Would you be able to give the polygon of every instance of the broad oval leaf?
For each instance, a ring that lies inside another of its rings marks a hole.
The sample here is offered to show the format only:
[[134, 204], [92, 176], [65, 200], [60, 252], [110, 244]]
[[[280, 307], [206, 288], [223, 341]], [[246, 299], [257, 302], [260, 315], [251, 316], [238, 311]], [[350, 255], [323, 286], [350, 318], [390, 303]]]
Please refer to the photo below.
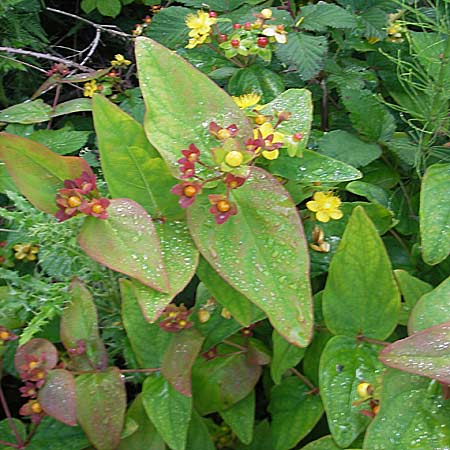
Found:
[[450, 385], [450, 322], [446, 322], [418, 332], [406, 338], [397, 341], [384, 348], [380, 354], [380, 360], [388, 366], [418, 375], [426, 376]]
[[342, 448], [337, 446], [332, 437], [333, 436], [325, 436], [323, 437], [310, 443], [304, 447], [302, 447], [302, 450], [339, 450]]
[[45, 383], [39, 391], [38, 396], [38, 400], [46, 414], [68, 425], [73, 426], [77, 425], [76, 405], [75, 380], [71, 372], [63, 369], [55, 369], [48, 372], [45, 379]]
[[440, 389], [434, 392], [430, 388], [430, 381], [425, 378], [394, 370], [388, 370], [384, 377], [380, 403], [380, 410], [366, 432], [363, 448], [369, 450], [430, 449], [444, 449], [450, 447], [450, 403], [444, 400]]
[[342, 334], [355, 337], [360, 334], [371, 338], [384, 339], [389, 336], [397, 325], [400, 303], [400, 297], [397, 285], [393, 276], [390, 261], [383, 243], [374, 226], [361, 206], [354, 209], [336, 253], [332, 259], [326, 284], [323, 294], [323, 312], [326, 325], [329, 330], [335, 334]]
[[278, 332], [293, 344], [302, 347], [308, 346], [312, 331], [312, 303], [308, 273], [309, 260], [302, 226], [296, 209], [288, 193], [271, 175], [259, 168], [252, 168], [251, 175], [243, 186], [233, 191], [233, 200], [237, 203], [238, 213], [222, 225], [217, 225], [212, 214], [207, 214], [208, 201], [206, 196], [198, 198], [188, 211], [188, 225], [199, 250], [216, 271], [233, 287], [239, 291], [264, 311]]
[[63, 187], [63, 181], [67, 179], [73, 179], [80, 176], [83, 171], [92, 174], [91, 169], [83, 158], [57, 155], [44, 146], [32, 140], [6, 133], [0, 133], [0, 157], [4, 162], [9, 173], [22, 194], [37, 208], [45, 212], [52, 214], [57, 211], [56, 200], [56, 194], [58, 189]]
[[43, 122], [50, 120], [50, 116], [52, 112], [52, 107], [44, 103], [42, 99], [40, 99], [33, 101], [27, 101], [22, 103], [16, 104], [1, 111], [0, 112], [0, 122], [12, 123], [31, 124]]
[[16, 369], [19, 373], [25, 370], [29, 370], [28, 365], [30, 361], [30, 356], [34, 361], [37, 357], [37, 362], [39, 362], [39, 367], [49, 370], [54, 368], [56, 366], [58, 359], [58, 352], [55, 346], [48, 340], [40, 338], [34, 338], [22, 345], [18, 348], [14, 358], [14, 364]]
[[422, 184], [420, 204], [420, 231], [422, 242], [422, 250], [424, 261], [431, 265], [436, 264], [444, 260], [450, 254], [450, 225], [449, 221], [450, 213], [450, 202], [448, 197], [450, 181], [450, 164], [436, 164], [429, 167], [424, 176]]
[[235, 123], [239, 128], [239, 136], [251, 136], [251, 129], [247, 119], [231, 98], [211, 80], [175, 53], [148, 38], [138, 37], [136, 41], [136, 56], [141, 90], [146, 106], [146, 112], [144, 127], [150, 141], [158, 150], [167, 163], [174, 176], [179, 177], [177, 160], [181, 157], [181, 150], [194, 143], [202, 150], [209, 150], [202, 155], [206, 163], [211, 162], [210, 148], [217, 146], [217, 141], [209, 131], [209, 124], [213, 121], [224, 127]]
[[184, 396], [173, 388], [170, 384], [162, 375], [156, 374], [147, 377], [143, 385], [142, 396], [142, 400], [146, 413], [163, 439], [172, 450], [184, 450], [186, 445], [188, 430], [192, 412], [192, 398]]
[[350, 445], [367, 426], [370, 422], [369, 418], [361, 414], [361, 410], [367, 409], [367, 403], [356, 406], [352, 403], [361, 400], [357, 392], [358, 383], [367, 382], [374, 385], [378, 384], [377, 379], [384, 369], [376, 357], [380, 348], [367, 344], [358, 342], [354, 339], [346, 336], [335, 336], [327, 344], [321, 356], [319, 372], [320, 380], [320, 392], [326, 412], [329, 428], [334, 439], [339, 446], [346, 447]]
[[86, 370], [92, 369], [92, 364], [100, 368], [106, 368], [108, 360], [108, 356], [104, 345], [99, 333], [98, 324], [97, 310], [91, 294], [84, 284], [81, 280], [75, 279], [71, 284], [69, 290], [71, 301], [64, 310], [61, 318], [60, 327], [60, 332], [61, 340], [66, 349], [77, 349], [80, 345], [84, 345], [86, 350], [84, 354], [78, 355], [69, 353], [77, 369]]
[[76, 404], [78, 421], [91, 442], [97, 450], [115, 450], [119, 443], [124, 422], [126, 406], [126, 395], [124, 382], [122, 377], [118, 368], [111, 366], [107, 371], [80, 375], [76, 380]]
[[160, 243], [151, 218], [141, 206], [133, 201], [125, 199], [112, 199], [108, 209], [108, 219], [103, 220], [88, 216], [82, 227], [78, 239], [78, 243], [88, 256], [113, 270], [129, 275], [147, 286], [162, 292], [168, 292], [169, 284], [161, 251]]

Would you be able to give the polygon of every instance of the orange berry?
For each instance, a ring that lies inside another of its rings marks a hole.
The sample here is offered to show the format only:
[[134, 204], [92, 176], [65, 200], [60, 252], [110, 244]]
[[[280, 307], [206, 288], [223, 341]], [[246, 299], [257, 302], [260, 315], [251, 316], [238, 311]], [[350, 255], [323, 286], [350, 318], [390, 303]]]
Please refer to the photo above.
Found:
[[376, 415], [378, 414], [380, 407], [379, 405], [376, 405], [372, 407], [372, 412]]
[[187, 185], [183, 190], [184, 197], [185, 196], [191, 198], [195, 195], [197, 191], [195, 187], [191, 185]]
[[257, 125], [261, 125], [265, 123], [266, 121], [266, 117], [263, 115], [257, 115], [254, 119], [254, 120]]
[[72, 208], [74, 208], [80, 206], [81, 204], [82, 203], [80, 198], [76, 196], [72, 196], [68, 198], [68, 205]]
[[31, 411], [36, 414], [38, 414], [42, 412], [43, 411], [41, 406], [40, 403], [36, 402], [34, 402], [31, 406]]
[[217, 204], [217, 209], [221, 212], [227, 212], [229, 211], [231, 207], [230, 203], [226, 200], [220, 200]]
[[2, 331], [1, 333], [0, 331], [0, 339], [2, 340], [6, 340], [10, 337], [10, 333], [6, 331]]
[[180, 327], [185, 327], [187, 324], [186, 320], [183, 320], [183, 319], [179, 321], [178, 324]]

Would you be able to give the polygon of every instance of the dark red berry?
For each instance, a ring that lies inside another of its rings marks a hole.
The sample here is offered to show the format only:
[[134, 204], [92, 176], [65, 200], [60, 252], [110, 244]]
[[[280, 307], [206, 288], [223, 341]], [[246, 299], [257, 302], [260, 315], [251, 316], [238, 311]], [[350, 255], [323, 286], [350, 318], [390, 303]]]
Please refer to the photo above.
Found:
[[233, 24], [233, 29], [237, 29], [236, 30], [241, 28], [241, 24], [235, 23], [237, 24]]
[[244, 25], [244, 29], [246, 30], [250, 30], [252, 25], [250, 22], [245, 22]]
[[260, 47], [266, 47], [269, 41], [268, 40], [266, 37], [259, 37], [257, 40], [257, 45]]
[[231, 43], [232, 47], [236, 47], [235, 48], [239, 47], [240, 43], [241, 42], [237, 39], [233, 39], [232, 41], [231, 39]]
[[214, 18], [218, 17], [217, 16], [217, 13], [213, 11], [210, 11], [209, 13], [209, 17]]
[[226, 42], [228, 38], [229, 37], [225, 34], [219, 34], [218, 39], [219, 42]]

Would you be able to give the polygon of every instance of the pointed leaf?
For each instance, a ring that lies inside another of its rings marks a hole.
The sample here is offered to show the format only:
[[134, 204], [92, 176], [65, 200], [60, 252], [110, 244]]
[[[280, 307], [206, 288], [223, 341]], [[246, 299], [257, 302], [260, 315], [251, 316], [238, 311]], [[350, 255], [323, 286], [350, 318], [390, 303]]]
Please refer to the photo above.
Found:
[[272, 418], [272, 440], [275, 450], [290, 450], [305, 436], [309, 433], [319, 420], [323, 413], [323, 408], [320, 396], [310, 393], [310, 388], [306, 386], [303, 382], [296, 377], [292, 376], [285, 379], [278, 385], [273, 388], [271, 394], [271, 400], [268, 408]]
[[57, 211], [56, 202], [56, 190], [63, 187], [64, 179], [73, 179], [80, 176], [82, 172], [93, 173], [84, 159], [77, 157], [63, 157], [52, 152], [44, 146], [32, 140], [6, 133], [0, 133], [0, 157], [4, 162], [9, 173], [22, 194], [37, 208], [45, 212], [52, 214]]
[[52, 107], [44, 103], [42, 99], [39, 99], [34, 101], [29, 101], [14, 105], [1, 111], [0, 112], [0, 122], [30, 124], [43, 122], [49, 120], [52, 111]]
[[377, 358], [379, 347], [357, 342], [355, 339], [344, 336], [335, 336], [329, 341], [322, 354], [320, 362], [320, 392], [326, 412], [329, 428], [334, 439], [339, 446], [346, 447], [350, 445], [367, 426], [370, 422], [369, 418], [360, 412], [368, 407], [366, 403], [354, 407], [353, 403], [361, 400], [356, 389], [359, 383], [364, 382], [377, 385], [376, 381], [383, 368]]
[[400, 303], [400, 298], [398, 289], [392, 273], [390, 261], [383, 243], [374, 226], [362, 207], [357, 206], [352, 213], [337, 251], [332, 260], [323, 296], [323, 312], [327, 328], [335, 334], [342, 334], [355, 337], [360, 334], [371, 338], [384, 339], [389, 336], [397, 325]]
[[57, 105], [54, 111], [51, 115], [51, 117], [57, 117], [62, 115], [66, 115], [72, 113], [91, 111], [92, 108], [91, 103], [91, 99], [85, 98], [77, 98]]
[[384, 364], [394, 368], [415, 374], [429, 377], [445, 383], [450, 384], [450, 322], [446, 322], [418, 332], [404, 339], [399, 340], [385, 347], [380, 354], [380, 359]]
[[216, 450], [207, 426], [204, 419], [193, 409], [193, 412], [188, 433], [188, 438], [186, 446], [186, 450]]
[[237, 106], [232, 99], [211, 80], [188, 63], [175, 53], [148, 38], [140, 37], [136, 39], [136, 55], [141, 89], [147, 110], [144, 123], [145, 130], [150, 141], [158, 150], [167, 163], [174, 176], [179, 176], [177, 160], [181, 157], [181, 150], [194, 143], [204, 152], [203, 158], [207, 164], [210, 157], [209, 149], [217, 145], [217, 141], [213, 137], [208, 129], [210, 122], [214, 121], [224, 127], [234, 123], [240, 128], [239, 134], [243, 136], [251, 135], [250, 126], [244, 114]]
[[380, 403], [380, 410], [366, 432], [363, 449], [372, 450], [427, 449], [444, 449], [450, 447], [450, 403], [443, 399], [441, 389], [437, 386], [437, 390], [430, 389], [430, 382], [425, 378], [394, 370], [389, 370], [384, 377]]
[[158, 237], [155, 231], [152, 219], [140, 205], [129, 199], [112, 199], [108, 209], [108, 219], [102, 220], [92, 217], [88, 217], [82, 227], [78, 239], [79, 244], [89, 257], [114, 270], [126, 274], [159, 291], [167, 292], [169, 288], [169, 283], [163, 260]]
[[70, 355], [78, 370], [87, 370], [92, 369], [91, 363], [100, 368], [106, 368], [108, 357], [104, 344], [99, 335], [97, 310], [91, 294], [85, 286], [80, 280], [76, 279], [70, 285], [70, 293], [71, 301], [65, 309], [61, 318], [60, 329], [61, 340], [67, 350], [72, 349], [77, 349], [80, 345], [84, 345], [86, 349], [85, 353], [80, 355]]
[[63, 369], [55, 369], [48, 372], [45, 379], [45, 383], [38, 393], [38, 400], [46, 414], [68, 425], [73, 426], [77, 425], [76, 405], [75, 380], [71, 372]]
[[76, 378], [76, 391], [77, 401], [76, 405], [78, 421], [91, 442], [97, 450], [115, 450], [119, 443], [124, 421], [126, 406], [126, 395], [124, 382], [119, 370], [115, 367], [111, 367], [107, 371], [81, 375]]
[[273, 325], [282, 336], [295, 345], [304, 347], [309, 343], [312, 331], [312, 305], [308, 274], [309, 261], [302, 226], [296, 209], [289, 195], [273, 177], [261, 169], [253, 168], [250, 177], [244, 185], [233, 192], [233, 200], [237, 202], [238, 214], [220, 226], [215, 224], [213, 215], [207, 213], [207, 198], [201, 197], [188, 210], [188, 224], [198, 248], [209, 263], [233, 287], [242, 293], [264, 311]]
[[166, 379], [161, 375], [155, 375], [148, 376], [143, 384], [142, 399], [145, 410], [148, 416], [155, 426], [157, 430], [169, 447], [173, 450], [184, 450], [186, 445], [188, 429], [191, 418], [192, 408], [192, 398], [183, 395], [174, 389]]
[[29, 362], [27, 358], [31, 357], [38, 358], [41, 367], [48, 370], [52, 369], [56, 366], [58, 359], [58, 352], [55, 346], [48, 340], [40, 338], [34, 338], [18, 348], [14, 358], [14, 365], [18, 373], [24, 371], [24, 365], [27, 370]]
[[177, 391], [186, 396], [192, 396], [191, 379], [191, 369], [201, 349], [204, 338], [195, 328], [172, 334], [170, 342], [167, 348], [162, 361], [161, 372]]
[[302, 447], [302, 450], [340, 450], [341, 448], [342, 447], [338, 447], [331, 436], [325, 436], [321, 438], [310, 443], [304, 447]]
[[444, 322], [450, 317], [450, 304], [449, 300], [450, 296], [450, 277], [449, 277], [432, 291], [422, 296], [414, 308], [410, 317], [408, 324], [408, 331], [410, 335], [414, 333]]
[[422, 242], [422, 251], [424, 260], [426, 263], [434, 265], [444, 260], [450, 254], [450, 227], [449, 223], [450, 211], [450, 204], [448, 200], [448, 187], [450, 184], [450, 164], [436, 164], [428, 168], [423, 179], [422, 186], [420, 204], [420, 230]]

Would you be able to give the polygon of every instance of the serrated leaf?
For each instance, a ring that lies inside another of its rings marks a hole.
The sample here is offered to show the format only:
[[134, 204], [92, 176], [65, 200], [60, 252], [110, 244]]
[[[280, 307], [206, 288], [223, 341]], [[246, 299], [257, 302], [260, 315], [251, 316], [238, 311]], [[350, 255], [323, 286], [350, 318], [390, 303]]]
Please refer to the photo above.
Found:
[[356, 26], [357, 22], [355, 18], [351, 13], [335, 4], [330, 4], [320, 1], [314, 5], [307, 5], [302, 7], [300, 16], [303, 20], [298, 27], [313, 31], [318, 31], [322, 32], [327, 30], [328, 27], [337, 28], [353, 28]]
[[303, 33], [295, 32], [290, 32], [287, 37], [287, 43], [277, 47], [276, 56], [285, 64], [294, 66], [304, 81], [308, 80], [314, 77], [322, 68], [324, 64], [324, 60], [328, 50], [327, 41], [324, 36], [314, 36]]
[[269, 168], [270, 172], [275, 175], [281, 176], [290, 180], [307, 183], [314, 182], [341, 182], [354, 180], [362, 177], [361, 172], [353, 167], [335, 159], [320, 154], [311, 150], [304, 150], [302, 156], [292, 158], [283, 155], [270, 163]]
[[357, 385], [362, 382], [367, 382], [373, 385], [377, 385], [377, 378], [383, 370], [383, 366], [377, 359], [379, 347], [359, 342], [352, 338], [344, 336], [334, 336], [327, 344], [321, 356], [319, 372], [320, 376], [320, 394], [324, 403], [330, 430], [334, 440], [341, 447], [348, 447], [367, 426], [370, 422], [369, 418], [360, 412], [368, 407], [365, 402], [355, 407], [354, 403], [361, 400], [357, 392]]
[[76, 278], [70, 285], [70, 302], [63, 311], [60, 324], [60, 331], [61, 341], [67, 350], [79, 348], [81, 340], [86, 349], [85, 353], [81, 355], [70, 355], [78, 369], [88, 370], [92, 368], [91, 363], [100, 368], [106, 368], [108, 357], [104, 344], [99, 335], [97, 310], [91, 294], [83, 283]]
[[63, 369], [55, 369], [47, 372], [45, 379], [45, 383], [38, 392], [38, 400], [45, 413], [58, 420], [68, 425], [73, 426], [77, 425], [76, 409], [75, 379], [71, 372]]
[[57, 130], [37, 130], [28, 137], [32, 140], [38, 142], [44, 145], [54, 152], [63, 155], [75, 152], [85, 145], [90, 135], [90, 131], [77, 131], [65, 128]]
[[450, 445], [450, 405], [448, 401], [444, 400], [439, 388], [435, 393], [430, 387], [430, 382], [425, 378], [394, 370], [390, 370], [385, 373], [383, 384], [383, 389], [381, 393], [380, 410], [366, 432], [364, 443], [364, 449], [377, 450], [394, 450], [415, 448], [420, 449], [444, 449]]
[[422, 253], [425, 262], [432, 265], [436, 264], [444, 260], [450, 254], [450, 204], [448, 200], [448, 188], [450, 184], [450, 164], [435, 164], [428, 168], [423, 178], [422, 185], [420, 203], [420, 232], [422, 243]]
[[228, 91], [231, 95], [238, 96], [250, 93], [258, 93], [261, 97], [261, 103], [266, 103], [272, 100], [278, 95], [282, 93], [285, 89], [284, 82], [280, 75], [262, 66], [255, 64], [248, 67], [240, 69], [233, 74], [228, 83]]
[[103, 220], [88, 216], [81, 229], [78, 238], [78, 243], [88, 256], [115, 271], [126, 274], [136, 279], [145, 285], [162, 292], [167, 292], [169, 288], [169, 283], [161, 251], [159, 240], [151, 218], [140, 205], [129, 199], [112, 199], [108, 208], [108, 219]]
[[76, 390], [77, 402], [76, 404], [78, 421], [91, 442], [97, 450], [115, 450], [119, 443], [123, 426], [126, 407], [126, 399], [125, 384], [118, 368], [112, 367], [106, 371], [79, 375], [76, 380]]
[[[432, 291], [424, 294], [418, 301], [413, 310], [408, 323], [408, 329], [409, 335], [425, 329], [444, 322], [450, 317], [450, 306], [449, 302], [450, 294], [450, 277], [449, 277]], [[428, 290], [432, 287], [428, 285]]]
[[264, 311], [278, 332], [295, 345], [303, 347], [310, 342], [312, 322], [311, 297], [308, 276], [308, 258], [303, 231], [295, 206], [286, 191], [271, 175], [259, 168], [252, 168], [251, 175], [243, 186], [233, 191], [233, 199], [237, 204], [238, 214], [219, 226], [215, 223], [213, 215], [206, 213], [208, 201], [206, 196], [198, 198], [188, 211], [188, 225], [198, 248], [209, 263], [230, 285], [242, 293]]
[[305, 349], [296, 347], [289, 343], [274, 330], [272, 334], [273, 350], [273, 355], [270, 367], [271, 376], [275, 384], [279, 384], [281, 382], [283, 374], [289, 369], [297, 366], [302, 359], [305, 353]]
[[270, 403], [268, 409], [271, 415], [272, 421], [272, 440], [275, 450], [288, 450], [292, 448], [305, 436], [309, 433], [319, 420], [323, 413], [323, 407], [320, 398], [317, 394], [310, 394], [310, 388], [296, 377], [292, 376], [284, 379], [281, 383], [272, 389]]
[[325, 134], [319, 141], [319, 153], [344, 162], [355, 167], [363, 167], [371, 162], [381, 156], [382, 151], [379, 145], [372, 143], [368, 143], [361, 140], [355, 136], [343, 130], [335, 130]]
[[122, 6], [120, 0], [96, 0], [96, 6], [99, 11], [102, 15], [111, 17], [115, 17], [121, 12]]
[[173, 388], [168, 381], [164, 379], [161, 375], [149, 375], [143, 383], [142, 400], [146, 413], [163, 439], [172, 450], [184, 450], [186, 445], [188, 429], [191, 418], [192, 410], [192, 398], [184, 396]]
[[373, 224], [362, 207], [358, 206], [352, 213], [337, 251], [332, 260], [323, 296], [323, 311], [326, 325], [329, 330], [335, 334], [342, 334], [354, 337], [360, 334], [371, 338], [384, 339], [390, 335], [397, 324], [400, 304], [400, 295], [392, 273], [391, 264], [384, 245]]
[[52, 111], [51, 106], [44, 103], [42, 99], [40, 99], [33, 101], [28, 101], [23, 103], [17, 104], [0, 111], [0, 122], [30, 124], [44, 122], [50, 120], [50, 115]]
[[174, 176], [179, 177], [179, 165], [176, 161], [180, 158], [181, 150], [193, 143], [203, 152], [202, 157], [205, 163], [212, 162], [209, 149], [218, 144], [209, 131], [209, 123], [214, 121], [222, 126], [227, 126], [234, 123], [239, 127], [239, 135], [243, 137], [251, 135], [251, 129], [247, 119], [232, 99], [211, 80], [180, 57], [152, 40], [140, 37], [136, 41], [136, 55], [141, 89], [147, 110], [144, 127], [149, 140], [158, 150], [165, 160]]
[[4, 162], [9, 173], [22, 194], [37, 208], [45, 212], [52, 214], [56, 212], [56, 195], [57, 189], [62, 188], [64, 179], [73, 179], [80, 176], [83, 171], [92, 174], [92, 170], [82, 158], [76, 157], [63, 157], [52, 152], [44, 146], [28, 139], [6, 133], [0, 133], [0, 157]]

